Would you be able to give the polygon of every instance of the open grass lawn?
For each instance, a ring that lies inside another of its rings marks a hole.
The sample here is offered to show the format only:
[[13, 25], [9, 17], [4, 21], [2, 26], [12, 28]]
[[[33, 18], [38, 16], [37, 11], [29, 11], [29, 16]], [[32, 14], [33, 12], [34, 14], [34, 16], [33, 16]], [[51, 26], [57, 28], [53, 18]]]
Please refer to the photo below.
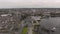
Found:
[[22, 33], [22, 34], [26, 34], [28, 29], [26, 28], [28, 27], [24, 27]]

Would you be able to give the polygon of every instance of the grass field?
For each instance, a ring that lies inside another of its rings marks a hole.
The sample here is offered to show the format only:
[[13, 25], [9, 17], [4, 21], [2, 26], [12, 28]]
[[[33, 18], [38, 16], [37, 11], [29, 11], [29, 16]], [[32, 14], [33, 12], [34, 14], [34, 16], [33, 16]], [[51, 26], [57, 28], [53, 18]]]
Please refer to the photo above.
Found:
[[24, 27], [22, 33], [22, 34], [26, 34], [28, 29], [26, 28], [28, 27]]

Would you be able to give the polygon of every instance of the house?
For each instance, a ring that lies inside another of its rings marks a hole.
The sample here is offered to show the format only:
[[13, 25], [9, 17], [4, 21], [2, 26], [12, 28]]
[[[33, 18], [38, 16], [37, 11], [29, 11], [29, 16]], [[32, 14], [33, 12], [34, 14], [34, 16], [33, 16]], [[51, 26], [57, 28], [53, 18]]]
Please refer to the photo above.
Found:
[[31, 16], [30, 15], [31, 19], [36, 20], [40, 20], [41, 16]]

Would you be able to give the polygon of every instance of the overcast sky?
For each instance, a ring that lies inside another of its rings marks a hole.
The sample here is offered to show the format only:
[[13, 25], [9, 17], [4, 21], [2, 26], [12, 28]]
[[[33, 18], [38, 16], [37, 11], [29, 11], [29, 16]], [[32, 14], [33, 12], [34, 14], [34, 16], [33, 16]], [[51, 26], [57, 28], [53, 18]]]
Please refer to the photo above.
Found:
[[60, 0], [0, 0], [0, 8], [60, 8]]

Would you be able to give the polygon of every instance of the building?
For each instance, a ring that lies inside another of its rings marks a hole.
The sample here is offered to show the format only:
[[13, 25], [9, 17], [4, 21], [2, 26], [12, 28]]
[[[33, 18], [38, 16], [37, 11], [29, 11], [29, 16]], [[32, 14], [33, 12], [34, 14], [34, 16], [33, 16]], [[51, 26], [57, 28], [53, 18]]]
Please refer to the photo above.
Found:
[[32, 22], [32, 26], [30, 28], [29, 26], [28, 34], [38, 33], [38, 29], [40, 24], [39, 25], [41, 18], [40, 20], [41, 16], [30, 16], [30, 17], [32, 21], [30, 22]]

